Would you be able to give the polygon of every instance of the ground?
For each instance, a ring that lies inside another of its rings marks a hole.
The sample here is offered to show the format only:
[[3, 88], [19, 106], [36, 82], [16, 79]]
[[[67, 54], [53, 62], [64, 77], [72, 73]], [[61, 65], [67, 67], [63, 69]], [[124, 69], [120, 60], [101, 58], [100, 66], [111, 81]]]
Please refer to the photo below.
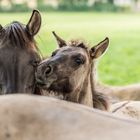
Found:
[[[41, 29], [39, 33], [36, 37], [38, 45], [41, 50], [42, 54], [45, 56], [49, 55], [57, 46], [54, 38], [51, 33], [51, 31], [55, 31], [63, 38], [67, 40], [74, 38], [80, 38], [84, 39], [91, 44], [91, 47], [97, 43], [102, 40], [106, 37], [110, 37], [110, 43], [109, 48], [105, 55], [99, 60], [98, 70], [99, 80], [107, 84], [116, 85], [124, 85], [132, 83], [138, 83], [140, 80], [139, 74], [140, 72], [140, 55], [139, 57], [140, 51], [140, 21], [139, 14], [127, 13], [128, 14], [114, 13], [96, 13], [92, 12], [82, 13], [84, 12], [79, 13], [71, 12], [72, 13], [60, 12], [55, 12], [51, 13], [47, 12], [42, 12], [42, 25]], [[17, 20], [22, 22], [27, 23], [29, 16], [30, 18], [31, 13], [3, 13], [5, 14], [0, 13], [0, 22], [3, 26], [8, 23], [12, 21]]]

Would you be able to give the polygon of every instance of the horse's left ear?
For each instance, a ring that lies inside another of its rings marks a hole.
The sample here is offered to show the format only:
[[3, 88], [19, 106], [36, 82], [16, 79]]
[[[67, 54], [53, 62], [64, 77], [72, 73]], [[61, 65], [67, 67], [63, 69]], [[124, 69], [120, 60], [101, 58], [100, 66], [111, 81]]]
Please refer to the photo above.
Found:
[[98, 44], [91, 48], [90, 53], [91, 58], [94, 58], [92, 59], [96, 58], [95, 59], [97, 58], [101, 56], [106, 50], [108, 48], [109, 42], [109, 38], [106, 38]]
[[27, 27], [27, 29], [30, 35], [33, 36], [37, 34], [41, 26], [41, 16], [38, 10], [33, 10], [32, 15], [26, 27]]

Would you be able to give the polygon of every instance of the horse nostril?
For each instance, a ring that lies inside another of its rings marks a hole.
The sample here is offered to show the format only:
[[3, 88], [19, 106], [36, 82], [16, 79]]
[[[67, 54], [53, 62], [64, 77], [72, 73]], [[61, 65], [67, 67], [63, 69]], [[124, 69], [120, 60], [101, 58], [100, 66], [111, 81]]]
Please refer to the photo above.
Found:
[[52, 67], [51, 66], [47, 66], [45, 70], [45, 76], [48, 76], [52, 71]]

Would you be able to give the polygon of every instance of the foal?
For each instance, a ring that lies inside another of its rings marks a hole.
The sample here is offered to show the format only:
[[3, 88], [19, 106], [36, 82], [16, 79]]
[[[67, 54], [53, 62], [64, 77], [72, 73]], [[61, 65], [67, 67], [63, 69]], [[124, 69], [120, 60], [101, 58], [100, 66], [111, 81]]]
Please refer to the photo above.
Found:
[[107, 48], [109, 43], [109, 39], [107, 38], [95, 46], [90, 49], [85, 43], [78, 41], [80, 40], [72, 41], [68, 43], [62, 39], [54, 32], [53, 33], [58, 43], [59, 47], [60, 48], [53, 52], [51, 57], [41, 62], [37, 68], [36, 77], [37, 82], [40, 87], [41, 88], [46, 90], [48, 95], [49, 94], [55, 94], [56, 96], [60, 96], [65, 100], [74, 102], [97, 108], [103, 110], [107, 110], [108, 106], [108, 103], [106, 98], [103, 94], [99, 93], [96, 92], [94, 87], [95, 79], [95, 60], [103, 54]]
[[35, 42], [34, 37], [38, 32], [40, 28], [41, 24], [41, 17], [40, 13], [36, 10], [34, 10], [30, 19], [27, 25], [25, 25], [21, 23], [16, 21], [4, 27], [3, 28], [0, 24], [0, 88], [1, 86], [0, 94], [17, 93], [33, 93], [35, 90], [35, 74], [34, 76], [36, 64], [41, 61], [38, 51], [38, 49]]

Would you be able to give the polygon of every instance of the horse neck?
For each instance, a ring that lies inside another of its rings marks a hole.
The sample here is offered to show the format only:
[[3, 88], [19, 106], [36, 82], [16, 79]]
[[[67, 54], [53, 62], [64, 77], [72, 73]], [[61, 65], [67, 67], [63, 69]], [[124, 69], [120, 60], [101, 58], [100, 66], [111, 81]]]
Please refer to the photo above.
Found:
[[73, 92], [69, 94], [70, 96], [69, 100], [75, 102], [86, 105], [92, 107], [93, 107], [93, 102], [92, 98], [93, 100], [92, 94], [94, 93], [91, 93], [95, 90], [94, 89], [93, 90], [94, 86], [91, 78], [93, 78], [92, 75], [92, 69], [91, 67], [87, 73], [86, 78], [85, 78], [83, 83], [75, 90]]
[[109, 107], [109, 104], [107, 95], [104, 94], [104, 92], [99, 92], [101, 91], [97, 90], [98, 79], [97, 78], [98, 74], [97, 76], [96, 63], [95, 61], [94, 61], [91, 68], [92, 73], [91, 73], [90, 77], [91, 83], [92, 95], [93, 103], [93, 107], [98, 109], [107, 111]]

